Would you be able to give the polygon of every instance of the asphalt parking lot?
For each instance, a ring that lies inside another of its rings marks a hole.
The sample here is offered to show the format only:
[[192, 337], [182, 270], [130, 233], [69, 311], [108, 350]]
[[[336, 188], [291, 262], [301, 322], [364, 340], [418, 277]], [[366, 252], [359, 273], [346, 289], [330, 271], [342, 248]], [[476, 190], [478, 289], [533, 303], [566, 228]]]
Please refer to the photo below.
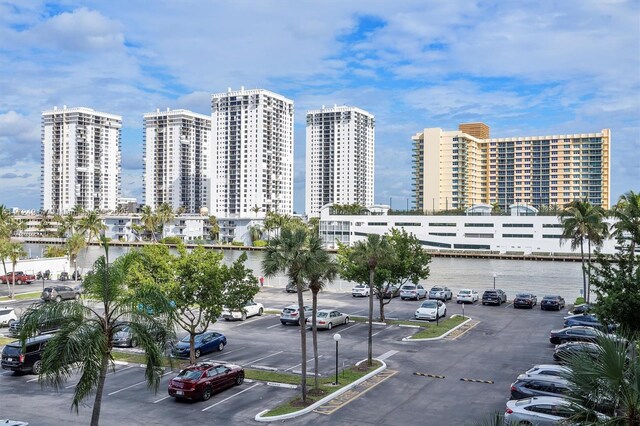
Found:
[[[411, 334], [416, 330], [395, 325], [374, 325], [374, 356], [382, 356], [396, 374], [330, 415], [314, 413], [285, 422], [293, 424], [304, 423], [350, 425], [356, 424], [397, 425], [414, 423], [440, 425], [470, 424], [496, 411], [503, 411], [509, 395], [509, 386], [517, 375], [536, 363], [551, 363], [553, 346], [548, 343], [548, 331], [553, 328], [560, 328], [566, 311], [554, 312], [513, 309], [512, 305], [484, 306], [477, 304], [465, 306], [465, 314], [477, 320], [474, 327], [455, 339], [430, 342], [402, 342], [402, 338]], [[145, 387], [142, 367], [118, 365], [115, 372], [108, 375], [103, 402], [102, 424], [178, 424], [190, 423], [253, 424], [255, 414], [297, 394], [299, 390], [273, 387], [261, 382], [248, 382], [215, 395], [207, 402], [178, 402], [167, 396], [166, 389], [169, 379], [178, 372], [167, 370], [156, 395]], [[221, 321], [210, 327], [227, 335], [228, 344], [223, 351], [205, 355], [200, 359], [230, 362], [244, 366], [296, 373], [300, 371], [299, 332], [298, 327], [281, 325], [277, 315], [266, 315], [233, 322]], [[26, 419], [32, 424], [87, 424], [91, 414], [92, 399], [81, 406], [79, 416], [69, 410], [75, 377], [70, 379], [66, 388], [58, 392], [42, 387], [32, 375], [17, 376], [9, 371], [0, 374], [0, 392], [3, 396], [0, 417]], [[351, 364], [367, 357], [367, 324], [352, 323], [319, 333], [319, 369], [322, 376], [335, 375], [335, 350], [334, 333], [341, 333], [339, 364]], [[319, 308], [336, 308], [352, 315], [366, 315], [368, 300], [341, 293], [320, 294]], [[264, 289], [256, 299], [268, 308], [281, 308], [296, 301], [296, 296], [277, 289]], [[386, 307], [387, 318], [411, 319], [419, 301], [401, 301], [398, 297]], [[462, 306], [448, 301], [448, 315], [462, 312]], [[308, 369], [312, 368], [311, 334], [308, 333]], [[414, 373], [438, 375], [445, 378], [432, 378]], [[494, 383], [466, 381], [460, 379], [488, 380]], [[310, 292], [303, 295], [310, 304]]]

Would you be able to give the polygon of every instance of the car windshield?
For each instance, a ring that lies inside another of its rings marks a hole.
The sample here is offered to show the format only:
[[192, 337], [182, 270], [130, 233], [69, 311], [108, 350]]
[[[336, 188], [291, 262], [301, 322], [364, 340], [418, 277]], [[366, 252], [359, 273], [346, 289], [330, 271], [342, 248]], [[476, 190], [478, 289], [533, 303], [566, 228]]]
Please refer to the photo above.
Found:
[[283, 311], [283, 313], [287, 314], [290, 313], [295, 312], [295, 309], [289, 308], [284, 308]]
[[203, 373], [199, 370], [188, 370], [186, 369], [181, 371], [177, 377], [183, 379], [192, 380], [196, 380], [200, 378], [202, 374]]
[[52, 290], [52, 288], [48, 287], [46, 288], [44, 288], [43, 292], [51, 292]]
[[431, 301], [429, 300], [422, 303], [421, 308], [436, 308], [437, 304], [437, 302], [435, 301]]
[[363, 285], [356, 285], [355, 288], [360, 289], [365, 288], [365, 286]]
[[9, 314], [14, 310], [12, 309], [0, 309], [0, 315], [5, 315]]
[[529, 294], [521, 293], [522, 294], [517, 294], [516, 298], [517, 297], [522, 298], [529, 298], [530, 296]]
[[21, 348], [19, 347], [9, 345], [4, 347], [3, 354], [6, 356], [19, 356], [21, 352]]
[[116, 331], [126, 333], [130, 332], [130, 327], [127, 325], [121, 327]]
[[[200, 334], [195, 336], [195, 341], [198, 342], [202, 340], [204, 336], [204, 334]], [[188, 335], [185, 336], [185, 337], [181, 339], [181, 342], [184, 342], [189, 343], [190, 336]]]
[[559, 298], [558, 296], [548, 295], [543, 297], [544, 300], [555, 300]]
[[317, 315], [317, 317], [322, 318], [327, 317], [328, 313], [326, 312], [319, 312]]
[[483, 294], [488, 295], [495, 295], [498, 293], [494, 291], [487, 291]]
[[438, 287], [434, 287], [429, 291], [443, 291], [443, 288]]
[[413, 290], [417, 287], [413, 285], [406, 285], [401, 288], [404, 290]]
[[472, 292], [469, 290], [462, 290], [461, 289], [460, 294], [469, 294]]

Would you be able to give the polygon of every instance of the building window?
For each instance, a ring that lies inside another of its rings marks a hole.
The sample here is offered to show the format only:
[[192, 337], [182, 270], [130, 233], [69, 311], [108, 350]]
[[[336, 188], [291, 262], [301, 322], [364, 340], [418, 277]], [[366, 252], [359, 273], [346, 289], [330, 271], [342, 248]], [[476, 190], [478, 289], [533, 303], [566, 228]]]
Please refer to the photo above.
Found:
[[533, 238], [533, 234], [503, 234], [502, 237], [505, 238]]
[[492, 223], [465, 223], [464, 226], [467, 227], [492, 227], [495, 225]]

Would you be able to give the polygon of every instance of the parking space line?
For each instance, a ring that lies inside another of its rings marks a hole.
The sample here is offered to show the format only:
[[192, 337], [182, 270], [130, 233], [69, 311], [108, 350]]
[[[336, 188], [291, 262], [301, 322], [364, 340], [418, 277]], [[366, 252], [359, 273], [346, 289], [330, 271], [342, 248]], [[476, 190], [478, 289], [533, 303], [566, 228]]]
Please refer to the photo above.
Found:
[[[302, 365], [302, 363], [300, 363], [298, 364], [293, 366], [282, 371], [289, 371], [293, 369], [294, 368], [298, 367]], [[306, 362], [307, 363], [308, 363], [314, 360], [313, 356], [311, 359]], [[318, 358], [318, 359], [323, 357], [323, 355], [319, 355]]]
[[386, 327], [381, 330], [377, 332], [372, 334], [372, 336], [375, 336], [382, 332], [391, 328], [393, 327], [391, 326], [387, 327]]
[[258, 359], [248, 362], [242, 365], [249, 365], [254, 364], [254, 363], [262, 360], [279, 354], [285, 351], [281, 351], [274, 353]]
[[168, 395], [160, 399], [153, 402], [155, 404], [164, 400], [171, 397], [171, 395]]
[[267, 316], [258, 316], [242, 321], [239, 323], [234, 325], [237, 326], [235, 327], [240, 326], [249, 323], [255, 322], [261, 319], [264, 319], [269, 317]]
[[[113, 370], [107, 371], [107, 374], [112, 373], [124, 371], [136, 367], [136, 365], [130, 365], [132, 366], [128, 366], [119, 370]], [[78, 383], [76, 383], [71, 385], [65, 386], [65, 389], [73, 388], [73, 387], [77, 386]]]
[[344, 332], [358, 325], [359, 324], [355, 323], [354, 324], [350, 326], [343, 329], [342, 331]]
[[[123, 391], [134, 387], [139, 385], [147, 383], [146, 379], [145, 381], [139, 382], [137, 383], [118, 390], [110, 393], [107, 395], [110, 396], [116, 394]], [[173, 372], [173, 370], [170, 371], [160, 376], [161, 377], [163, 377]]]
[[39, 378], [40, 377], [36, 377], [36, 378], [28, 380], [26, 383], [30, 383], [38, 380]]
[[398, 353], [400, 351], [395, 350], [391, 350], [375, 358], [381, 361], [385, 360]]
[[359, 313], [364, 312], [364, 310], [360, 310], [347, 314], [350, 315], [355, 315]]
[[510, 303], [505, 306], [503, 307], [506, 308], [507, 308], [513, 305], [513, 303]]
[[283, 325], [281, 324], [276, 324], [268, 327], [266, 328], [268, 329], [275, 328], [275, 327]]
[[255, 387], [260, 385], [260, 383], [256, 383], [250, 387], [241, 391], [214, 404], [201, 410], [203, 412], [220, 404], [245, 392], [250, 390]]

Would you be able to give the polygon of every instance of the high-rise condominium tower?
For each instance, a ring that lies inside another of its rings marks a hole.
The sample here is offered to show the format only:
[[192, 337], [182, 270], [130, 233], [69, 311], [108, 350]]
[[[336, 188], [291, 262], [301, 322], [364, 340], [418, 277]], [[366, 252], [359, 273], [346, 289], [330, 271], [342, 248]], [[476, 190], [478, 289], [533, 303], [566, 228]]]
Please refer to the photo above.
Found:
[[78, 206], [86, 210], [116, 210], [120, 191], [121, 151], [120, 153], [122, 116], [99, 112], [86, 108], [65, 108], [55, 109], [42, 112], [41, 154], [42, 158], [41, 181], [41, 204], [43, 209], [59, 213], [65, 213]]
[[560, 208], [572, 200], [585, 197], [593, 204], [608, 208], [610, 193], [610, 155], [611, 133], [608, 128], [596, 133], [502, 138], [489, 138], [489, 127], [482, 123], [460, 124], [458, 131], [444, 131], [440, 128], [428, 128], [413, 136], [414, 166], [413, 188], [417, 208], [424, 211], [466, 208], [478, 203], [497, 204], [505, 211], [510, 205], [520, 203], [540, 207]]
[[311, 217], [318, 217], [321, 208], [328, 203], [343, 204], [357, 204], [370, 207], [374, 201], [374, 137], [375, 121], [373, 115], [359, 108], [344, 106], [329, 108], [320, 109], [307, 112], [306, 137], [306, 195], [305, 204], [306, 214]]
[[248, 217], [263, 216], [268, 210], [281, 214], [291, 214], [293, 210], [293, 142], [294, 106], [292, 101], [278, 94], [263, 89], [249, 90], [242, 89], [238, 91], [212, 94], [212, 188], [211, 213], [223, 217]]
[[200, 208], [209, 206], [210, 196], [211, 164], [209, 159], [211, 147], [211, 117], [182, 109], [176, 110], [161, 111], [144, 114], [144, 155], [143, 203], [155, 209], [163, 203], [167, 203], [175, 210], [183, 208], [186, 213], [199, 213]]

